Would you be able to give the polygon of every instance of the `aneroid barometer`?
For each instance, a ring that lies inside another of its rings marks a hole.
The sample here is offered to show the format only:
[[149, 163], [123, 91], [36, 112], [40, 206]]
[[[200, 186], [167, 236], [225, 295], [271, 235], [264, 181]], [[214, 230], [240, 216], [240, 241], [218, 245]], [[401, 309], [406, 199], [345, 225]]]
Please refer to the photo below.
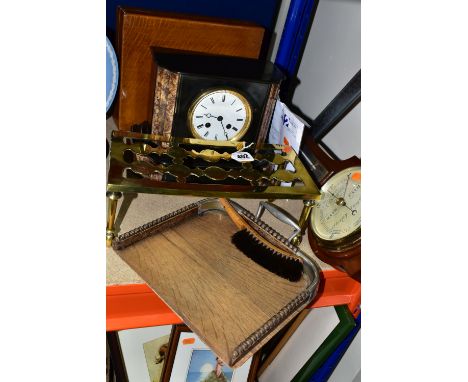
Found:
[[338, 249], [354, 242], [353, 238], [359, 239], [360, 235], [361, 217], [360, 211], [361, 197], [360, 193], [361, 185], [361, 168], [357, 166], [353, 166], [341, 171], [331, 177], [321, 188], [321, 199], [312, 211], [311, 220], [311, 228], [314, 234], [324, 247], [334, 248]]
[[356, 157], [343, 161], [333, 159], [319, 146], [310, 138], [305, 140], [303, 147], [303, 157], [308, 163], [315, 181], [320, 186], [321, 198], [313, 208], [310, 217], [308, 235], [310, 246], [319, 259], [347, 273], [360, 282], [361, 224], [361, 174], [360, 159]]

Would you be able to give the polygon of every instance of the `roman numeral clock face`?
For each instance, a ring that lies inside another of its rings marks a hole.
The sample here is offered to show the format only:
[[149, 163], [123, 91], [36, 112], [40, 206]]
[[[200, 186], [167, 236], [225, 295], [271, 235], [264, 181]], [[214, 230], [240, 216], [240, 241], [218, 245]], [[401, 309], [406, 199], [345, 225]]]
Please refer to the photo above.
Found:
[[220, 141], [239, 140], [247, 131], [250, 125], [251, 117], [251, 108], [246, 98], [236, 91], [224, 89], [218, 89], [205, 92], [198, 97], [192, 104], [189, 110], [188, 117], [188, 123], [194, 137], [207, 140], [216, 140]]

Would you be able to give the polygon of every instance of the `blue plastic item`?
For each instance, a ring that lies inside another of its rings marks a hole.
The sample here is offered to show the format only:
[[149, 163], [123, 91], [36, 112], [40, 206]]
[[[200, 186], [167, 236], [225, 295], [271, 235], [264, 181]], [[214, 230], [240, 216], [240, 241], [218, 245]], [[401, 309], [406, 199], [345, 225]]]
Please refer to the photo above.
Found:
[[301, 52], [307, 40], [307, 32], [313, 15], [313, 11], [316, 0], [292, 0], [288, 12], [275, 61], [275, 62], [288, 76], [292, 76], [296, 73], [300, 63], [299, 58]]

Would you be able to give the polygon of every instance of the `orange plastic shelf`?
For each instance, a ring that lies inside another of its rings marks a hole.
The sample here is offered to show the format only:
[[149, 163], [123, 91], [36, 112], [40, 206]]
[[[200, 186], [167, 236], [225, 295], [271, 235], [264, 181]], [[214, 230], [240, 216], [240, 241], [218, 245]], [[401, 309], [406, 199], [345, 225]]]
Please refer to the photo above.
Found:
[[[106, 330], [111, 331], [151, 326], [177, 324], [183, 321], [145, 284], [130, 284], [122, 285], [106, 286], [106, 305], [107, 309]], [[309, 307], [320, 307], [346, 304], [356, 318], [360, 310], [361, 288], [360, 283], [352, 279], [344, 273], [336, 270], [321, 271], [322, 282], [317, 297]]]
[[341, 305], [347, 305], [354, 317], [358, 316], [360, 312], [361, 294], [361, 284], [344, 273], [336, 270], [321, 271], [321, 284], [316, 298], [309, 307], [310, 308]]

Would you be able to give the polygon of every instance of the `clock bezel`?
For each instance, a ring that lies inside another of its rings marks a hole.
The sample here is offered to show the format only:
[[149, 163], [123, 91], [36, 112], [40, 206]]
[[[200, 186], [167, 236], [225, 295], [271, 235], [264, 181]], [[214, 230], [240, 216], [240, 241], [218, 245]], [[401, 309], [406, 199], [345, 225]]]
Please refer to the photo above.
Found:
[[238, 133], [228, 140], [219, 140], [222, 141], [239, 141], [248, 131], [250, 127], [252, 119], [252, 108], [249, 102], [246, 97], [240, 92], [232, 88], [222, 87], [215, 87], [203, 91], [197, 96], [195, 97], [188, 110], [187, 115], [187, 124], [193, 137], [200, 139], [207, 140], [197, 132], [195, 127], [193, 123], [193, 116], [195, 108], [199, 103], [201, 99], [205, 98], [209, 94], [217, 92], [224, 92], [229, 93], [235, 96], [240, 99], [246, 110], [246, 114], [245, 121], [242, 128]]

